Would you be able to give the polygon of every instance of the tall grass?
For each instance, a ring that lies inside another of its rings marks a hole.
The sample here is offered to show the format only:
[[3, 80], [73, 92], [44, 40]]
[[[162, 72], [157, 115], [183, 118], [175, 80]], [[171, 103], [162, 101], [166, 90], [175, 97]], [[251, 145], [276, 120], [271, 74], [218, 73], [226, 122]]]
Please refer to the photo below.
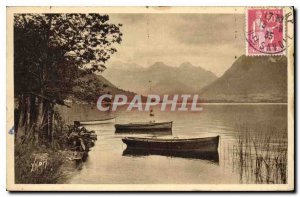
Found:
[[249, 183], [272, 184], [283, 184], [287, 183], [287, 131], [279, 131], [273, 128], [258, 128], [252, 129], [245, 127], [239, 127], [238, 130], [237, 142], [233, 149], [233, 164], [238, 171], [240, 176], [240, 181], [243, 183]]
[[34, 127], [27, 132], [26, 135], [19, 136], [19, 138], [15, 138], [15, 182], [18, 184], [53, 184], [61, 182], [67, 178], [67, 176], [77, 168], [81, 162], [87, 160], [88, 150], [94, 145], [94, 141], [98, 139], [95, 132], [86, 130], [85, 128], [80, 128], [74, 125], [69, 125], [67, 131], [64, 124], [59, 124], [56, 122], [54, 131], [51, 142], [47, 142], [40, 140], [35, 134]]
[[16, 184], [52, 184], [56, 183], [61, 177], [60, 169], [63, 163], [63, 155], [59, 152], [48, 148], [42, 147], [37, 147], [32, 143], [20, 143], [15, 145], [15, 180]]

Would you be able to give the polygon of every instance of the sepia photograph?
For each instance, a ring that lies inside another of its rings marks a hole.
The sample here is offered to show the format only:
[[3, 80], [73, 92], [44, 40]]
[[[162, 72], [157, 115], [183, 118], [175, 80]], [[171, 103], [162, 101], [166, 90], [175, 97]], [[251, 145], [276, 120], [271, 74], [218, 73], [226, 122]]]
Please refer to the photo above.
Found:
[[7, 190], [12, 191], [294, 191], [294, 7], [7, 7], [7, 180]]

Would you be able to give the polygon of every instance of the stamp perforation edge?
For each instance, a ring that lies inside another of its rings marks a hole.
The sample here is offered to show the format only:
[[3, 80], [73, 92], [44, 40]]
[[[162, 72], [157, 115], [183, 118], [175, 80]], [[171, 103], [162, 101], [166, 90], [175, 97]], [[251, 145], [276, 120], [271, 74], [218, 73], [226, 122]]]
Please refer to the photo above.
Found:
[[286, 44], [287, 42], [287, 38], [286, 34], [287, 28], [287, 20], [285, 10], [284, 8], [280, 6], [264, 7], [250, 6], [252, 7], [245, 7], [245, 52], [246, 56], [287, 56], [287, 51], [288, 45], [282, 52], [278, 53], [265, 53], [261, 52], [257, 53], [249, 53], [249, 51], [248, 50], [250, 45], [249, 44], [247, 40], [248, 26], [248, 10], [251, 9], [261, 9], [259, 10], [268, 9], [280, 9], [282, 10], [283, 20], [283, 31], [282, 29], [283, 35], [283, 40], [286, 40]]

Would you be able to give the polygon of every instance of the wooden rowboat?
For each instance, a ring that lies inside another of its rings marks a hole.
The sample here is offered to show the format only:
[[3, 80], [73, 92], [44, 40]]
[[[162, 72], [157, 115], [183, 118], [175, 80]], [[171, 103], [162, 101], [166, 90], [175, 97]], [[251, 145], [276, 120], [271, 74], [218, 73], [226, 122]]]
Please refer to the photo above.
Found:
[[165, 131], [172, 130], [172, 121], [170, 122], [143, 122], [124, 124], [115, 124], [115, 126], [116, 132], [129, 131]]
[[115, 121], [115, 117], [111, 118], [109, 118], [97, 120], [81, 121], [74, 121], [74, 124], [79, 123], [81, 125], [90, 125], [103, 124], [114, 123]]
[[127, 145], [127, 148], [134, 149], [155, 150], [163, 150], [181, 152], [191, 152], [189, 151], [198, 152], [217, 152], [218, 150], [219, 140], [219, 136], [215, 136], [217, 137], [196, 138], [184, 139], [166, 139], [148, 138], [126, 137], [121, 140]]
[[152, 137], [172, 136], [172, 130], [156, 130], [152, 131], [146, 130], [141, 130], [127, 131], [123, 131], [125, 130], [117, 131], [116, 129], [115, 134], [120, 135], [124, 135], [124, 134], [128, 135], [143, 134], [147, 135], [147, 136], [151, 137], [154, 136]]

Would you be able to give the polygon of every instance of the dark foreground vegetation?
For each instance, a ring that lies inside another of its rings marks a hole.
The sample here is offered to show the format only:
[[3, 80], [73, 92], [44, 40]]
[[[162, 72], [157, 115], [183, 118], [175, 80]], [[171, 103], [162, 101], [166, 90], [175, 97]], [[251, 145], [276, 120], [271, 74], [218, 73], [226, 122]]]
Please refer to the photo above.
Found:
[[94, 131], [89, 131], [82, 127], [75, 125], [70, 127], [66, 130], [55, 130], [59, 131], [55, 137], [55, 143], [53, 147], [48, 147], [35, 142], [34, 136], [30, 133], [26, 136], [31, 139], [22, 139], [22, 141], [15, 144], [15, 177], [16, 183], [49, 183], [47, 184], [56, 183], [63, 180], [82, 162], [86, 161], [90, 148], [94, 146], [97, 136]]
[[288, 154], [287, 149], [287, 131], [279, 131], [273, 128], [262, 128], [250, 129], [246, 127], [240, 127], [238, 131], [239, 131], [236, 144], [233, 149], [233, 164], [235, 168], [239, 173], [241, 182], [244, 183], [274, 184], [287, 184], [287, 164], [288, 160], [287, 158]]
[[59, 180], [66, 170], [62, 170], [62, 165], [75, 161], [84, 160], [89, 148], [94, 144], [95, 134], [75, 125], [67, 127], [60, 116], [53, 108], [58, 105], [69, 107], [64, 100], [74, 96], [74, 87], [81, 87], [81, 94], [85, 94], [86, 88], [90, 86], [91, 80], [80, 80], [85, 76], [104, 71], [106, 67], [105, 64], [116, 51], [115, 45], [120, 44], [122, 35], [120, 31], [121, 24], [110, 24], [108, 15], [92, 14], [15, 14], [14, 19], [14, 99], [15, 105], [14, 116], [15, 150], [15, 183], [55, 183]]

